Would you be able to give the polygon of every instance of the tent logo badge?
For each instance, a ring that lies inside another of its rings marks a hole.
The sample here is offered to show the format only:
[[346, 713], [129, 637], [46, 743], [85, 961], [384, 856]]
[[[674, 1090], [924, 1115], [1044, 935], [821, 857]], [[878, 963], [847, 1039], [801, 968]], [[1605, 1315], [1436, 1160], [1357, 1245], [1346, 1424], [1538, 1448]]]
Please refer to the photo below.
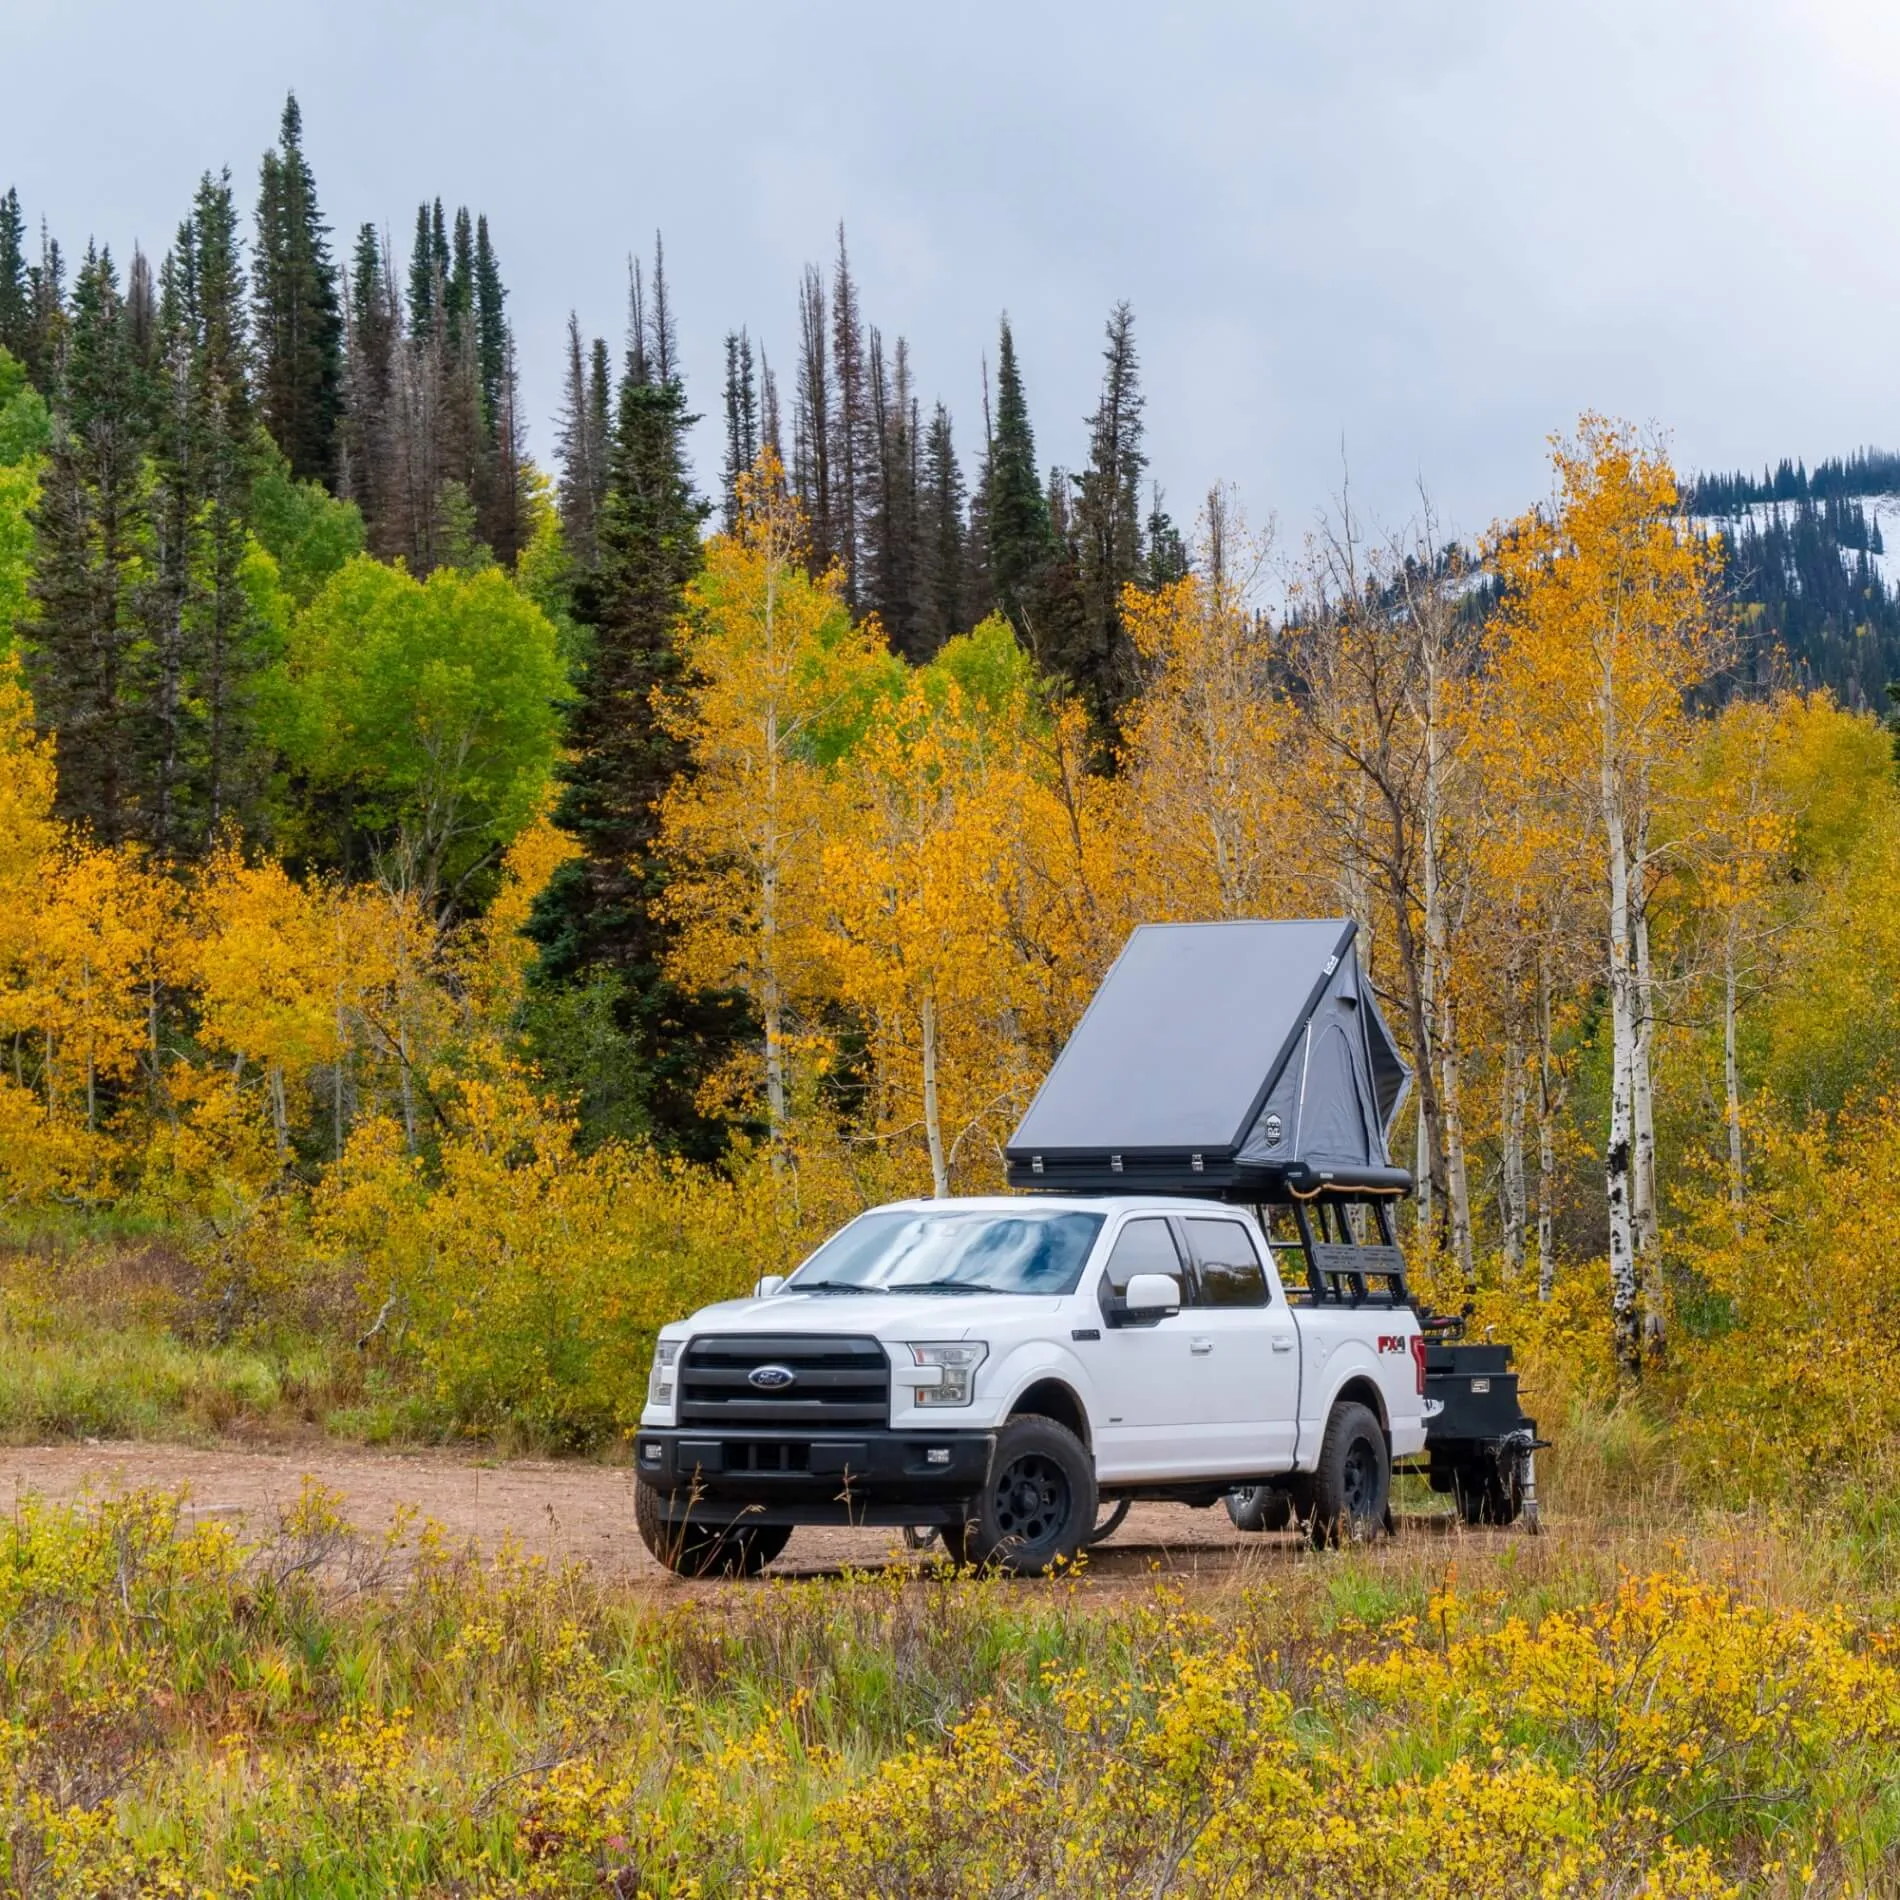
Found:
[[1266, 1142], [1269, 1147], [1279, 1146], [1284, 1134], [1282, 1119], [1276, 1114], [1270, 1114], [1266, 1117], [1263, 1127], [1263, 1131]]

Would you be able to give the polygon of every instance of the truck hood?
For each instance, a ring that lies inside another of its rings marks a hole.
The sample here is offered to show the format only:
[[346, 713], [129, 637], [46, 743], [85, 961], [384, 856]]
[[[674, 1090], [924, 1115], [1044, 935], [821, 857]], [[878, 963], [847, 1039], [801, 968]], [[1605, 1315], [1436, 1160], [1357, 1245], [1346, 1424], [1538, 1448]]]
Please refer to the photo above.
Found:
[[768, 1296], [730, 1301], [709, 1306], [665, 1329], [669, 1335], [683, 1337], [758, 1333], [847, 1335], [889, 1341], [981, 1337], [989, 1330], [1047, 1318], [1060, 1311], [1064, 1301], [1051, 1296], [963, 1294], [852, 1294], [779, 1292]]

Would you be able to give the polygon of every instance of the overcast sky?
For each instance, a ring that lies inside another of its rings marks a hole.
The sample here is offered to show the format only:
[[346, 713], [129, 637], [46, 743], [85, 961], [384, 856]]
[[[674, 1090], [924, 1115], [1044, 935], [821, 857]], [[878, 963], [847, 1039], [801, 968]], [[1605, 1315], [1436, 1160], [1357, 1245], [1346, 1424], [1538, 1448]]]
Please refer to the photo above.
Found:
[[[869, 320], [910, 340], [921, 395], [949, 402], [973, 461], [982, 356], [1010, 311], [1044, 462], [1081, 459], [1108, 306], [1126, 297], [1136, 309], [1154, 471], [1182, 520], [1215, 478], [1296, 538], [1339, 485], [1343, 453], [1358, 503], [1396, 523], [1423, 479], [1448, 523], [1470, 532], [1544, 492], [1544, 438], [1589, 407], [1666, 428], [1684, 466], [1727, 466], [1900, 443], [1900, 8], [1868, 0], [1601, 0], [1555, 7], [1518, 0], [1237, 0], [1231, 4], [716, 4], [412, 0], [159, 4], [146, 0], [4, 0], [0, 175], [75, 254], [88, 237], [162, 250], [202, 169], [229, 163], [247, 207], [287, 87], [297, 90], [322, 203], [340, 243], [366, 218], [389, 224], [405, 254], [416, 202], [427, 195], [485, 210], [505, 269], [537, 454], [549, 459], [565, 314], [620, 340], [627, 254], [663, 228], [694, 406], [717, 411], [722, 333], [745, 323], [790, 375], [799, 267], [828, 258], [842, 217]], [[716, 480], [718, 445], [709, 422], [697, 447], [702, 480]]]

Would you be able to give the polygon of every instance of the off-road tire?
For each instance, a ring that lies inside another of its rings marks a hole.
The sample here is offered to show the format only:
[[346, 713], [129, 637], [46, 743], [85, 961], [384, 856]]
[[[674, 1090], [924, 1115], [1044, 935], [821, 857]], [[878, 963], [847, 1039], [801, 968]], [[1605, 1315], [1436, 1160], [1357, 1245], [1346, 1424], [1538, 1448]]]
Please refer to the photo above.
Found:
[[1467, 1526], [1508, 1526], [1519, 1518], [1523, 1505], [1521, 1465], [1515, 1455], [1501, 1459], [1487, 1454], [1471, 1462], [1454, 1467], [1452, 1491], [1461, 1517]]
[[1100, 1517], [1084, 1542], [1090, 1547], [1103, 1543], [1117, 1531], [1128, 1515], [1131, 1507], [1131, 1499], [1123, 1498], [1112, 1504], [1105, 1514]]
[[969, 1503], [963, 1522], [943, 1527], [944, 1548], [954, 1562], [1028, 1576], [1040, 1575], [1059, 1562], [1072, 1562], [1095, 1531], [1098, 1497], [1093, 1462], [1086, 1448], [1066, 1427], [1046, 1418], [1031, 1416], [1011, 1420], [998, 1434], [984, 1486]]
[[1266, 1485], [1240, 1487], [1227, 1494], [1224, 1500], [1229, 1517], [1237, 1529], [1251, 1533], [1279, 1532], [1289, 1528], [1294, 1519], [1294, 1501], [1286, 1490]]
[[1307, 1526], [1312, 1541], [1317, 1547], [1367, 1540], [1385, 1531], [1389, 1526], [1390, 1456], [1385, 1435], [1376, 1416], [1362, 1404], [1349, 1401], [1336, 1405], [1326, 1425], [1317, 1467], [1312, 1476]]
[[657, 1491], [642, 1480], [635, 1479], [635, 1522], [643, 1543], [658, 1562], [676, 1574], [689, 1578], [755, 1576], [783, 1551], [792, 1533], [789, 1525], [741, 1524], [726, 1528], [704, 1523], [668, 1523]]

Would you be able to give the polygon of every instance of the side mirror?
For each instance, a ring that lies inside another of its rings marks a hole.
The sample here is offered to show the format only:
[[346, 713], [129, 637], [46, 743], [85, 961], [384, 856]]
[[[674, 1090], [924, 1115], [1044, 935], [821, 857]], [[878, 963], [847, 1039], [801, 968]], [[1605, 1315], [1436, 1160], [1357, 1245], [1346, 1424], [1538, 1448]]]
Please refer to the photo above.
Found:
[[754, 1289], [754, 1297], [765, 1297], [774, 1293], [785, 1284], [785, 1276], [777, 1275], [766, 1275], [758, 1280]]
[[1133, 1275], [1128, 1284], [1124, 1302], [1126, 1318], [1131, 1322], [1154, 1321], [1179, 1313], [1181, 1304], [1180, 1286], [1176, 1277], [1164, 1274], [1142, 1273]]

